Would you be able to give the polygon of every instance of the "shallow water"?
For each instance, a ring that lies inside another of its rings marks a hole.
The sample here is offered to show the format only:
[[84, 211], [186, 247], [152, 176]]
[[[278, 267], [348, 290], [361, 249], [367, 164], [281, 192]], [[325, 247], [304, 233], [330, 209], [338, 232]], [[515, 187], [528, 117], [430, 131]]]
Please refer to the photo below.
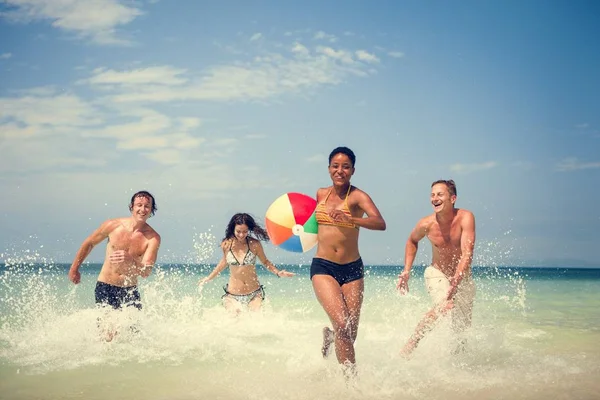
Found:
[[[321, 331], [328, 320], [312, 294], [307, 266], [284, 266], [298, 273], [296, 277], [278, 280], [259, 266], [259, 274], [268, 296], [262, 311], [233, 317], [219, 304], [226, 273], [199, 291], [196, 282], [211, 267], [188, 266], [163, 266], [139, 284], [145, 310], [113, 313], [114, 322], [122, 327], [118, 338], [110, 344], [99, 340], [97, 318], [103, 314], [95, 308], [93, 292], [99, 266], [82, 266], [82, 283], [76, 286], [68, 282], [64, 265], [21, 264], [3, 268], [0, 280], [0, 397], [14, 399], [119, 399], [123, 398], [168, 399], [266, 399], [349, 398], [372, 399], [545, 398], [577, 399], [598, 398], [600, 364], [600, 296], [600, 270], [545, 270], [506, 268], [476, 268], [474, 272], [478, 291], [467, 353], [452, 357], [451, 336], [447, 321], [443, 321], [425, 337], [410, 360], [401, 359], [398, 352], [430, 304], [423, 286], [422, 268], [416, 268], [410, 283], [411, 294], [401, 297], [395, 290], [396, 269], [388, 267], [367, 267], [365, 298], [356, 348], [359, 378], [353, 385], [347, 386], [334, 356], [325, 361], [320, 355]], [[140, 329], [136, 334], [126, 329], [134, 323]]]

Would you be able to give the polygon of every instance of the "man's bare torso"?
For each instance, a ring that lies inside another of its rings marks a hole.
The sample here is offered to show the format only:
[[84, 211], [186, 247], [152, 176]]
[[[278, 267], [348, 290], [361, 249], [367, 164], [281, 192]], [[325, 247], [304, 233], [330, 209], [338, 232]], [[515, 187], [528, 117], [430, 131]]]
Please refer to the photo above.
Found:
[[[113, 227], [108, 236], [108, 242], [106, 248], [105, 259], [98, 280], [102, 282], [121, 287], [127, 287], [137, 285], [137, 279], [140, 274], [140, 264], [143, 256], [147, 249], [150, 239], [157, 234], [147, 223], [142, 229], [133, 231], [128, 218], [120, 218], [112, 221]], [[125, 261], [120, 263], [111, 263], [110, 256], [118, 250], [123, 250], [126, 254]]]
[[446, 276], [450, 277], [454, 276], [457, 267], [462, 255], [461, 246], [462, 224], [462, 219], [466, 211], [456, 208], [454, 216], [451, 221], [440, 225], [436, 218], [436, 213], [425, 218], [424, 222], [426, 226], [427, 236], [432, 245], [432, 265], [442, 271]]

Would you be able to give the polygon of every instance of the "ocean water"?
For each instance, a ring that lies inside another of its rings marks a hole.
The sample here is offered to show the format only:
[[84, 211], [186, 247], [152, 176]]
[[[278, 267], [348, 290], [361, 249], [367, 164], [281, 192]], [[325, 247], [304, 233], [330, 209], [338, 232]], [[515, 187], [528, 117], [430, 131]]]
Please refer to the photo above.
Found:
[[[225, 273], [199, 291], [197, 283], [213, 266], [191, 265], [160, 265], [148, 279], [141, 280], [139, 287], [144, 305], [143, 311], [129, 310], [113, 315], [115, 325], [122, 327], [119, 336], [111, 343], [100, 341], [96, 321], [101, 312], [94, 307], [94, 288], [100, 265], [84, 264], [81, 285], [72, 285], [67, 278], [68, 265], [41, 263], [36, 260], [15, 262], [0, 266], [0, 399], [255, 399], [259, 400], [278, 399], [592, 399], [600, 397], [600, 269], [473, 267], [477, 293], [467, 353], [452, 356], [449, 323], [443, 319], [422, 341], [409, 361], [398, 356], [401, 348], [431, 304], [423, 285], [423, 267], [415, 267], [410, 283], [410, 294], [401, 297], [395, 289], [398, 266], [366, 266], [365, 295], [357, 344], [358, 381], [347, 386], [334, 356], [324, 361], [320, 352], [323, 328], [328, 322], [311, 289], [308, 264], [279, 266], [297, 273], [295, 277], [278, 279], [259, 266], [259, 276], [266, 289], [266, 302], [261, 312], [245, 312], [235, 318], [219, 302], [229, 275]], [[138, 327], [137, 334], [127, 329], [132, 323]]]

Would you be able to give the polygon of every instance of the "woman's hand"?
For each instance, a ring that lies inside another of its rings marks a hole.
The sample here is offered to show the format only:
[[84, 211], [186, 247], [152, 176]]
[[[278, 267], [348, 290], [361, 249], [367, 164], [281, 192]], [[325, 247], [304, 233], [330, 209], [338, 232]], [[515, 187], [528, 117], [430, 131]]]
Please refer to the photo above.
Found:
[[280, 270], [275, 274], [279, 277], [292, 277], [296, 275], [297, 274], [284, 270]]

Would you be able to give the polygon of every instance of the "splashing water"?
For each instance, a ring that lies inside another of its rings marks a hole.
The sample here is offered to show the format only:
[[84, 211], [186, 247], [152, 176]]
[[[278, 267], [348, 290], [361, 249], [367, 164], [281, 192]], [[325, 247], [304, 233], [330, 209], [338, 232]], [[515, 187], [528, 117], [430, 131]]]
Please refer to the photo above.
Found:
[[[111, 313], [112, 320], [119, 328], [119, 336], [110, 344], [100, 340], [97, 319], [105, 315], [94, 306], [94, 286], [100, 266], [89, 264], [82, 267], [82, 283], [74, 286], [67, 278], [68, 265], [56, 264], [33, 251], [3, 256], [5, 262], [0, 279], [0, 387], [7, 398], [74, 398], [97, 399], [103, 398], [194, 399], [209, 396], [224, 399], [304, 399], [311, 396], [326, 399], [408, 399], [419, 398], [448, 399], [468, 397], [495, 398], [589, 397], [600, 389], [596, 380], [600, 358], [596, 344], [600, 337], [597, 294], [600, 277], [576, 281], [540, 279], [537, 271], [501, 267], [505, 252], [490, 245], [489, 254], [482, 253], [473, 274], [477, 288], [473, 327], [468, 337], [469, 352], [453, 357], [449, 321], [442, 321], [421, 343], [409, 362], [398, 357], [399, 350], [429, 306], [429, 298], [423, 287], [422, 269], [415, 267], [410, 296], [399, 296], [395, 290], [397, 269], [383, 266], [367, 266], [366, 287], [359, 336], [356, 346], [359, 378], [355, 385], [346, 385], [334, 356], [324, 361], [320, 355], [321, 331], [328, 320], [313, 294], [306, 265], [289, 265], [284, 268], [297, 273], [295, 278], [276, 279], [258, 267], [259, 276], [267, 291], [263, 311], [232, 316], [221, 305], [222, 286], [228, 278], [225, 274], [199, 290], [196, 282], [214, 266], [203, 265], [217, 246], [214, 236], [209, 232], [196, 235], [194, 262], [158, 266], [149, 278], [139, 282], [144, 309]], [[579, 304], [589, 304], [589, 311], [571, 312], [573, 295]], [[562, 313], [560, 326], [550, 323], [558, 312]], [[552, 307], [546, 307], [547, 293], [552, 292]]]

